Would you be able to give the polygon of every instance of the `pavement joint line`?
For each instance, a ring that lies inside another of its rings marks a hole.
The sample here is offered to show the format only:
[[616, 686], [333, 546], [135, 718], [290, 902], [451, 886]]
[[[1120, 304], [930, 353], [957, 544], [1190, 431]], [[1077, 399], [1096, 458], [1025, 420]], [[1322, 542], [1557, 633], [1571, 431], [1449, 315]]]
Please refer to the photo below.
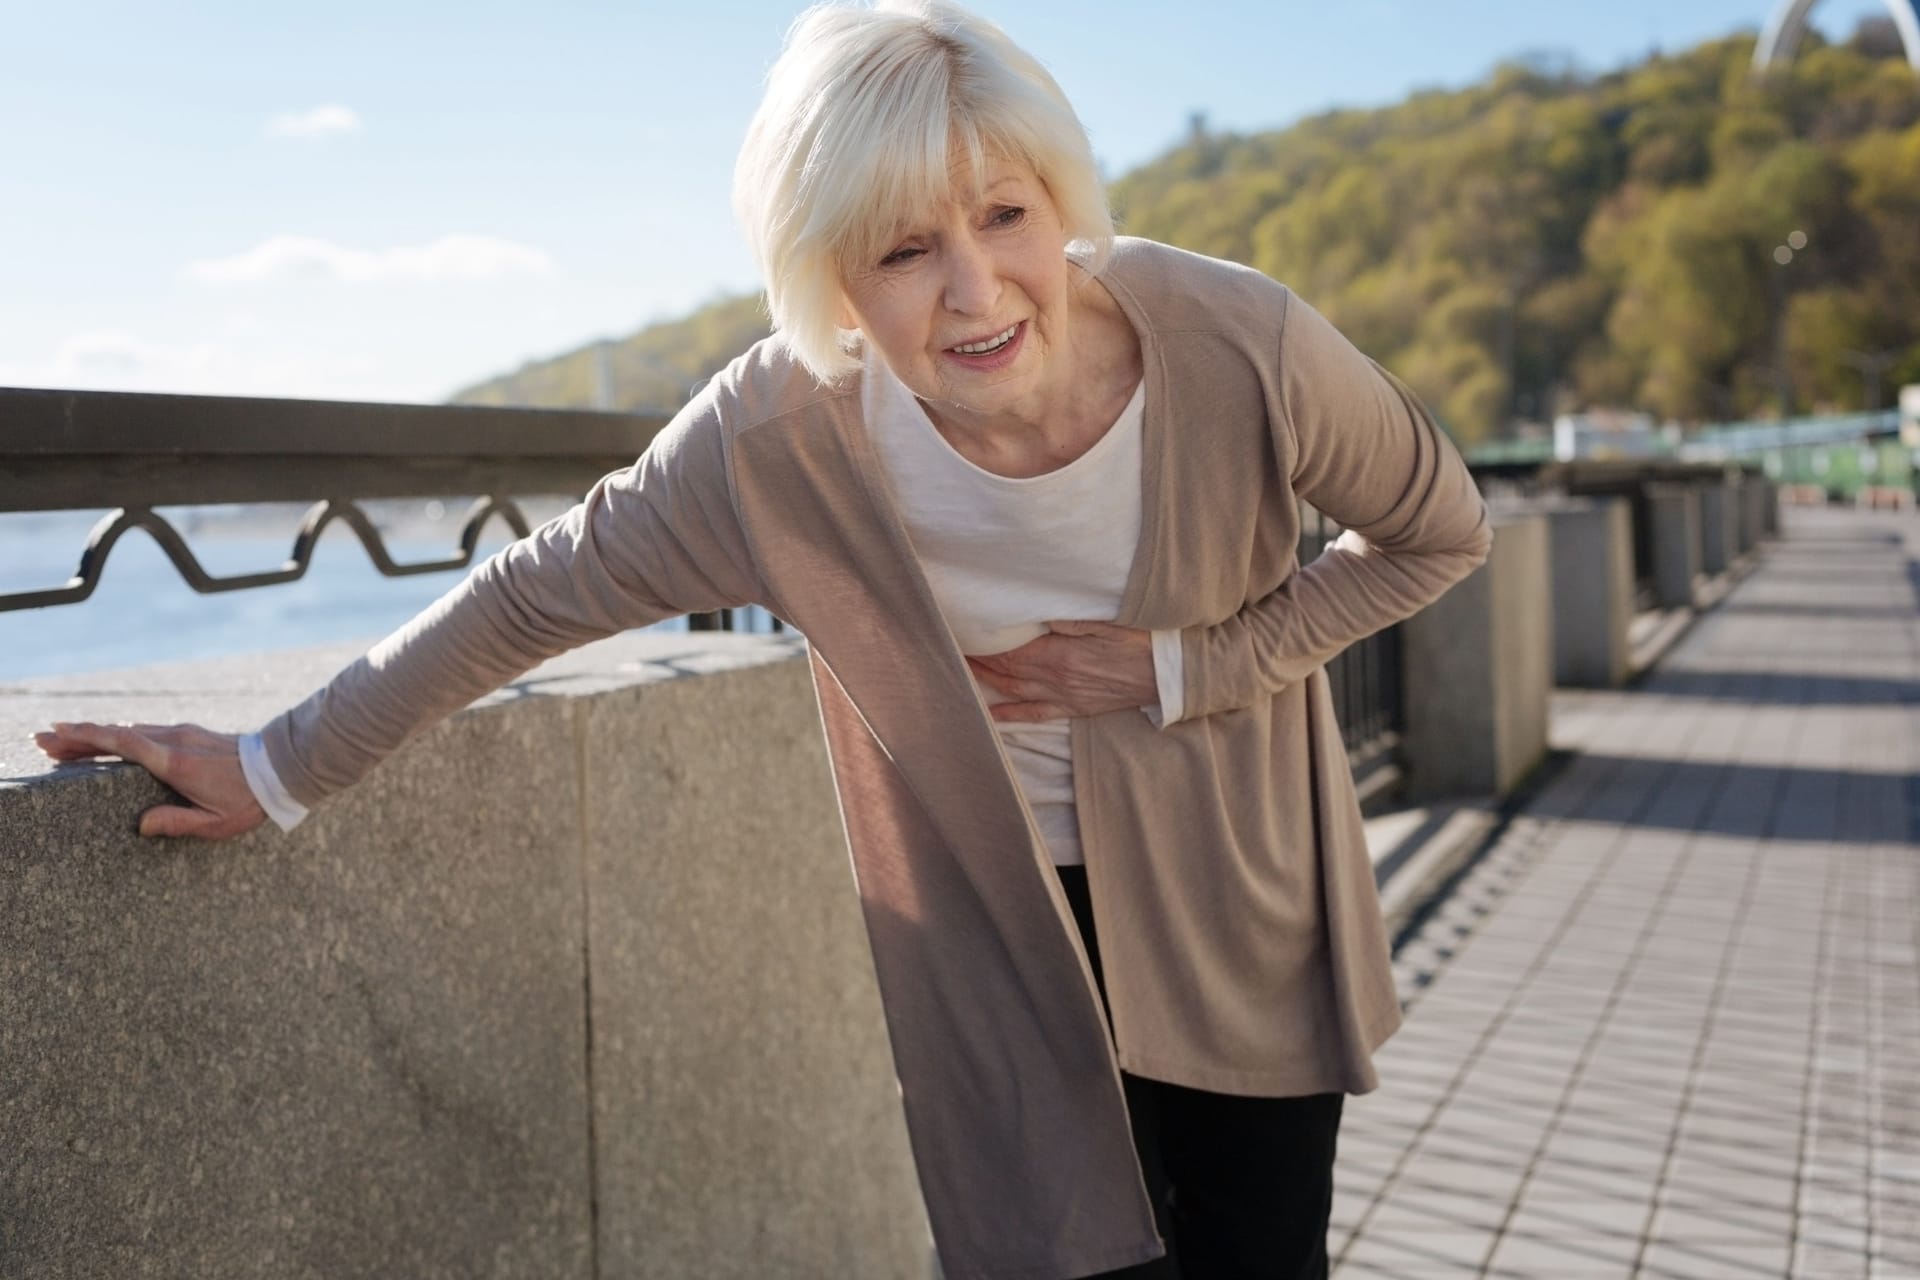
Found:
[[[1809, 1119], [1813, 1110], [1816, 1074], [1814, 1064], [1820, 1042], [1820, 1031], [1823, 1025], [1824, 1003], [1816, 998], [1814, 1005], [1814, 1020], [1808, 1039], [1801, 1110], [1800, 1142], [1795, 1163], [1794, 1186], [1794, 1211], [1789, 1229], [1788, 1254], [1790, 1266], [1798, 1251], [1799, 1211], [1807, 1190], [1806, 1170], [1809, 1145]], [[1825, 985], [1824, 978], [1830, 960], [1833, 931], [1823, 927], [1820, 947], [1816, 961], [1816, 990]], [[1836, 877], [1830, 866], [1824, 885], [1822, 921], [1831, 919]]]

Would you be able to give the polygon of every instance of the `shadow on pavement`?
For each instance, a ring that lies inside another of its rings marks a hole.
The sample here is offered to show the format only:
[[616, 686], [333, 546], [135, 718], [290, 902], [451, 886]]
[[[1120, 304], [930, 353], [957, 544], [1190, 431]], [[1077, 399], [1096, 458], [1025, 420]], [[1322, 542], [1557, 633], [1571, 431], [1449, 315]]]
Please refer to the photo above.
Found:
[[1601, 793], [1571, 802], [1578, 789], [1547, 787], [1527, 808], [1528, 817], [1758, 839], [1841, 844], [1874, 844], [1909, 841], [1912, 837], [1907, 791], [1909, 780], [1904, 774], [1581, 754], [1575, 768], [1607, 771], [1611, 783]]
[[1783, 671], [1750, 672], [1733, 670], [1691, 669], [1662, 672], [1638, 686], [1636, 693], [1660, 696], [1709, 699], [1744, 704], [1760, 703], [1801, 706], [1887, 706], [1920, 702], [1920, 680]]

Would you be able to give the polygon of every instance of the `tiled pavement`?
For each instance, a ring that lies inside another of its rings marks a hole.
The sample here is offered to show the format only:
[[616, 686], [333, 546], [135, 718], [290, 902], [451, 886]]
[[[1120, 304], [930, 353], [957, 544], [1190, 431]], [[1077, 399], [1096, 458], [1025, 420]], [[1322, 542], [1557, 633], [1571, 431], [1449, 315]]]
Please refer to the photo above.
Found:
[[1920, 1280], [1920, 784], [1920, 516], [1787, 510], [1783, 538], [1637, 689], [1556, 697], [1554, 743], [1568, 758], [1398, 954], [1410, 1021], [1380, 1056], [1384, 1088], [1352, 1102], [1342, 1134], [1333, 1229], [1337, 1280], [1441, 1280], [1448, 1277], [1891, 1277]]

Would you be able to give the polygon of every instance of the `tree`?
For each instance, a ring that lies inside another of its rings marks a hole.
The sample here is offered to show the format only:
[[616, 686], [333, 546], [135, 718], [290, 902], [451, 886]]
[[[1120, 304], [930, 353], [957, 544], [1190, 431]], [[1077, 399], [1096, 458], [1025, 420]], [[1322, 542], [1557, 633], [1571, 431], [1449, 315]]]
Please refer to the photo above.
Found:
[[[1548, 57], [1510, 61], [1466, 89], [1423, 91], [1387, 108], [1325, 112], [1282, 129], [1238, 136], [1202, 130], [1111, 186], [1122, 229], [1255, 266], [1296, 288], [1362, 348], [1406, 377], [1463, 439], [1480, 439], [1569, 407], [1599, 404], [1639, 408], [1682, 421], [1737, 418], [1776, 410], [1859, 404], [1866, 387], [1861, 364], [1884, 364], [1883, 382], [1920, 381], [1920, 77], [1870, 41], [1835, 47], [1813, 38], [1796, 62], [1759, 82], [1750, 73], [1753, 37], [1736, 35], [1598, 76]], [[756, 298], [733, 298], [613, 344], [609, 356], [621, 406], [663, 410], [766, 330]], [[589, 353], [568, 353], [467, 393], [486, 402], [589, 403], [595, 381]]]

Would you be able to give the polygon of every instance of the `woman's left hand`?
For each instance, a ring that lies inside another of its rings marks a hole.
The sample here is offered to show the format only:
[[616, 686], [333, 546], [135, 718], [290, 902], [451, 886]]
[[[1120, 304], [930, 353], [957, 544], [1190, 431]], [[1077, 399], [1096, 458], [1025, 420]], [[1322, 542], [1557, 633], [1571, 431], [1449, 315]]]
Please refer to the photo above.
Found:
[[1013, 700], [992, 705], [988, 710], [997, 721], [1032, 722], [1098, 715], [1112, 710], [1153, 706], [1159, 702], [1150, 632], [1105, 622], [1087, 621], [1048, 622], [1048, 633], [1002, 654], [967, 658], [972, 672], [988, 687]]

